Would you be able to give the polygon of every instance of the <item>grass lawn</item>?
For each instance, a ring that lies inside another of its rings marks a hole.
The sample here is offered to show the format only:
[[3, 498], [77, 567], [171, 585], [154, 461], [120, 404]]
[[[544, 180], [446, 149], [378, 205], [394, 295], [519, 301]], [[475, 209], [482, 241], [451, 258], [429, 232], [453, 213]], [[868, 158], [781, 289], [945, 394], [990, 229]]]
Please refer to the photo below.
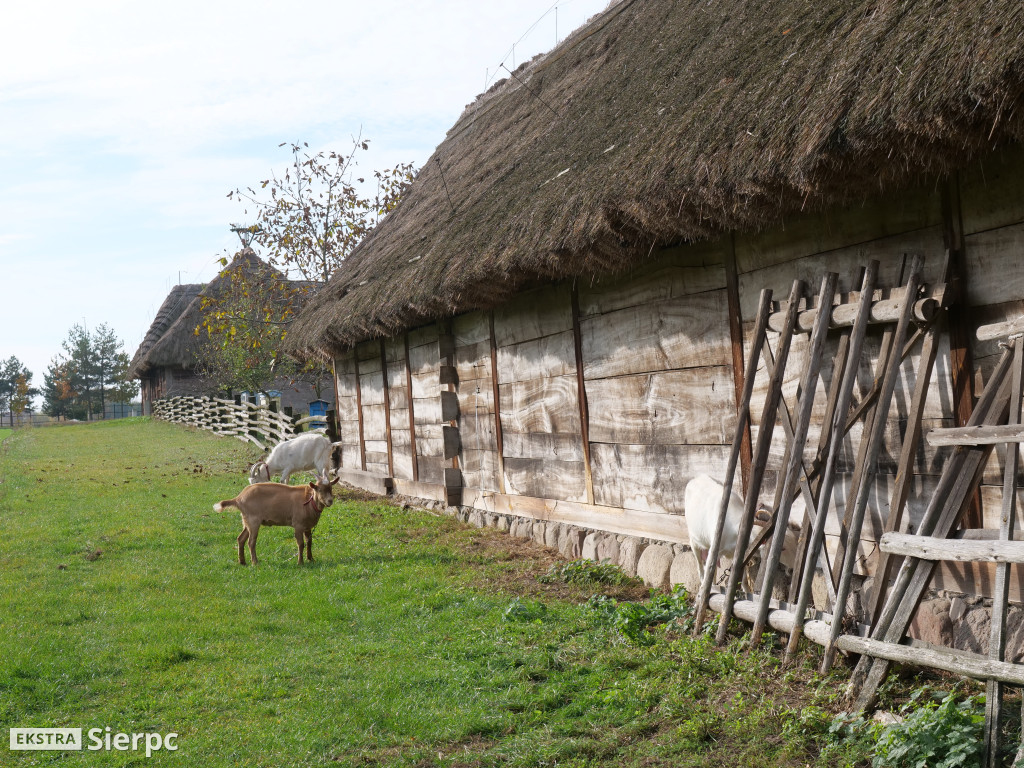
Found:
[[[315, 564], [297, 567], [291, 528], [264, 528], [259, 539], [260, 567], [241, 567], [235, 559], [238, 514], [212, 512], [212, 503], [235, 495], [244, 485], [253, 450], [235, 441], [155, 421], [132, 419], [100, 424], [20, 430], [0, 446], [0, 719], [8, 727], [75, 727], [179, 734], [177, 752], [10, 752], [0, 745], [1, 765], [377, 766], [623, 766], [846, 765], [863, 763], [863, 747], [821, 750], [843, 678], [817, 679], [813, 650], [794, 669], [782, 671], [772, 649], [748, 655], [737, 640], [722, 651], [667, 624], [653, 630], [646, 646], [631, 642], [586, 600], [598, 587], [538, 582], [555, 561], [550, 551], [494, 531], [467, 528], [450, 519], [349, 494], [325, 512], [314, 537]], [[644, 589], [628, 585], [601, 588], [619, 600], [646, 598]]]
[[0, 428], [0, 443], [8, 436], [13, 433], [13, 430], [8, 428]]

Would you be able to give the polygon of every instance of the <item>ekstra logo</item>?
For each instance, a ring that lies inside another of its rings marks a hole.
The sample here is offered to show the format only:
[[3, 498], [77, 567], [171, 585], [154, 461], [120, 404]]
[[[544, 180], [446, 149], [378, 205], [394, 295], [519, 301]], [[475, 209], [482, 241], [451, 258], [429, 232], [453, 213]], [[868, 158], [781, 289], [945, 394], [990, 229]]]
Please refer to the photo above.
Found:
[[35, 750], [66, 751], [79, 750], [104, 751], [145, 751], [147, 757], [160, 750], [177, 751], [177, 733], [130, 733], [114, 732], [110, 727], [89, 729], [87, 733], [87, 740], [83, 745], [82, 728], [10, 728], [10, 751]]

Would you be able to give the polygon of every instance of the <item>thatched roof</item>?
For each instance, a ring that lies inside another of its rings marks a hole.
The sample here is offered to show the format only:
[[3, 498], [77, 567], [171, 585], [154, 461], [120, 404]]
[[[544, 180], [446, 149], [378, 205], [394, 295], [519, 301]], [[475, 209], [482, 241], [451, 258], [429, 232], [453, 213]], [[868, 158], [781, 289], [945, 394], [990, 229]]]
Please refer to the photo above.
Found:
[[196, 327], [203, 321], [203, 297], [218, 297], [227, 289], [229, 273], [238, 269], [249, 275], [264, 275], [278, 279], [285, 279], [281, 273], [258, 258], [254, 250], [248, 247], [240, 251], [218, 276], [208, 284], [175, 286], [165, 300], [130, 365], [129, 374], [132, 378], [139, 378], [147, 373], [150, 368], [163, 367], [191, 368], [196, 364], [195, 355], [197, 339], [194, 333]]
[[790, 0], [695, 2], [676, 0], [619, 0], [548, 54], [538, 58], [470, 105], [426, 164], [401, 204], [380, 224], [300, 317], [289, 337], [293, 346], [323, 351], [345, 347], [365, 338], [392, 334], [430, 320], [502, 302], [531, 282], [618, 271], [646, 257], [656, 247], [775, 225], [788, 213], [852, 202], [884, 190], [903, 188], [958, 168], [991, 147], [1023, 136], [1024, 19], [1019, 0]]

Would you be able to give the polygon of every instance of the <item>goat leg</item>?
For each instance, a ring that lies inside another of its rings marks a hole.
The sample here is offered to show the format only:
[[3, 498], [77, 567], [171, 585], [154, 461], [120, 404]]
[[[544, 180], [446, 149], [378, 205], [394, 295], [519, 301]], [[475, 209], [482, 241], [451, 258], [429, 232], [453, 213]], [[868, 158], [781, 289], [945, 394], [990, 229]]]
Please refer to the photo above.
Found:
[[243, 530], [237, 538], [238, 552], [238, 559], [240, 564], [247, 565], [244, 552], [245, 544], [249, 537], [248, 527], [243, 527]]
[[305, 535], [307, 554], [307, 559], [309, 562], [313, 562], [312, 547], [312, 530], [306, 530]]

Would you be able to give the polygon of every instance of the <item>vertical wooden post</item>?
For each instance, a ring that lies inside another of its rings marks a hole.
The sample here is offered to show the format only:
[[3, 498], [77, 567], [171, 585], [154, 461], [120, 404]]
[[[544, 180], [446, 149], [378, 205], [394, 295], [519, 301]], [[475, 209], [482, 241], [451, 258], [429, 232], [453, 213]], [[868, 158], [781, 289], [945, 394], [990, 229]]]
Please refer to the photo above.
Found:
[[579, 303], [578, 285], [574, 282], [571, 292], [571, 314], [574, 344], [579, 413], [581, 426], [581, 436], [584, 464], [587, 499], [587, 503], [594, 504], [594, 494], [589, 436], [589, 412], [585, 387], [584, 364], [582, 350]]
[[899, 374], [901, 350], [913, 317], [913, 306], [920, 282], [923, 259], [916, 255], [911, 262], [911, 271], [906, 287], [906, 296], [892, 341], [891, 350], [884, 375], [882, 387], [876, 407], [870, 435], [864, 437], [868, 442], [865, 461], [865, 468], [860, 477], [860, 486], [851, 487], [851, 496], [856, 494], [837, 592], [829, 638], [821, 666], [821, 673], [825, 674], [830, 670], [835, 654], [835, 643], [841, 631], [862, 529], [863, 522], [876, 468], [877, 457], [884, 440], [886, 420]]
[[356, 392], [356, 398], [358, 422], [358, 430], [359, 450], [361, 469], [366, 472], [366, 456], [364, 434], [364, 420], [361, 399], [361, 388], [359, 368], [358, 351], [356, 347], [353, 347], [353, 359], [355, 376]]
[[506, 492], [504, 472], [503, 441], [503, 436], [500, 412], [500, 396], [498, 374], [497, 355], [494, 318], [494, 311], [489, 312], [489, 333], [493, 405], [494, 411], [494, 420], [499, 480], [499, 489], [502, 494]]
[[[340, 403], [336, 357], [332, 354], [331, 361], [332, 382], [334, 395], [335, 421], [335, 426], [338, 441], [343, 440], [340, 420]], [[343, 446], [338, 446], [338, 454], [339, 459], [338, 466], [340, 468], [342, 464], [342, 460]]]
[[767, 558], [763, 582], [750, 642], [752, 648], [758, 646], [766, 625], [772, 591], [786, 536], [791, 505], [797, 489], [798, 473], [802, 471], [802, 457], [809, 427], [820, 370], [821, 358], [827, 336], [833, 301], [838, 282], [838, 273], [830, 272], [823, 278], [817, 304], [818, 310], [809, 346], [807, 360], [801, 381], [799, 407], [794, 435], [790, 444], [789, 459], [784, 471], [781, 503], [775, 514], [775, 531]]
[[[966, 425], [971, 416], [974, 406], [974, 369], [971, 341], [972, 326], [970, 308], [967, 303], [967, 271], [958, 174], [953, 173], [942, 187], [941, 200], [941, 210], [944, 242], [947, 250], [946, 273], [943, 278], [947, 286], [948, 326], [950, 345], [950, 369], [955, 422], [958, 427]], [[965, 527], [983, 527], [980, 491], [976, 491], [973, 495], [964, 523]]]
[[404, 344], [405, 366], [409, 420], [410, 440], [412, 463], [412, 470], [413, 480], [418, 482], [419, 478], [414, 407], [414, 402], [412, 386], [411, 367], [409, 353], [408, 332], [403, 337]]
[[759, 494], [767, 461], [782, 391], [782, 384], [803, 288], [803, 282], [799, 280], [793, 282], [783, 332], [780, 338], [778, 355], [763, 408], [758, 437], [751, 468], [751, 480], [744, 501], [744, 509], [737, 533], [733, 562], [725, 595], [725, 602], [716, 636], [716, 643], [720, 645], [725, 641], [729, 623], [733, 614], [733, 602], [744, 568], [744, 559], [751, 532]]
[[749, 433], [749, 408], [760, 349], [765, 342], [767, 325], [772, 306], [772, 291], [764, 288], [760, 294], [750, 357], [745, 371], [743, 388], [737, 414], [737, 420], [723, 482], [723, 495], [720, 501], [716, 525], [709, 546], [704, 575], [697, 595], [694, 633], [695, 637], [702, 631], [707, 609], [711, 586], [715, 580], [720, 550], [720, 545], [726, 519], [744, 432]]
[[[739, 411], [743, 400], [744, 382], [744, 367], [742, 320], [735, 249], [735, 233], [730, 233], [729, 240], [725, 256], [725, 269], [728, 316], [731, 342], [732, 362], [736, 406]], [[752, 448], [749, 419], [747, 419], [742, 433], [740, 457], [743, 488], [749, 482]]]
[[[992, 608], [989, 659], [998, 663], [1004, 660], [1006, 644], [1006, 615], [1009, 593], [1009, 564], [1000, 562], [996, 567], [996, 576]], [[986, 722], [984, 760], [985, 768], [998, 768], [1002, 763], [999, 747], [1000, 723], [1002, 716], [1004, 686], [999, 680], [989, 680], [986, 685]], [[1000, 537], [1000, 541], [1013, 541], [1015, 527], [1017, 480], [1020, 446], [1018, 442], [1009, 442], [1006, 447]], [[1014, 342], [1014, 352], [1008, 424], [1021, 424], [1021, 403], [1024, 384], [1024, 339], [1018, 337]]]
[[393, 478], [394, 474], [393, 449], [392, 442], [390, 408], [390, 403], [388, 373], [388, 365], [386, 355], [386, 348], [385, 339], [381, 337], [380, 344], [380, 354], [381, 358], [383, 391], [385, 422], [385, 432], [387, 448], [388, 468], [388, 476]]

